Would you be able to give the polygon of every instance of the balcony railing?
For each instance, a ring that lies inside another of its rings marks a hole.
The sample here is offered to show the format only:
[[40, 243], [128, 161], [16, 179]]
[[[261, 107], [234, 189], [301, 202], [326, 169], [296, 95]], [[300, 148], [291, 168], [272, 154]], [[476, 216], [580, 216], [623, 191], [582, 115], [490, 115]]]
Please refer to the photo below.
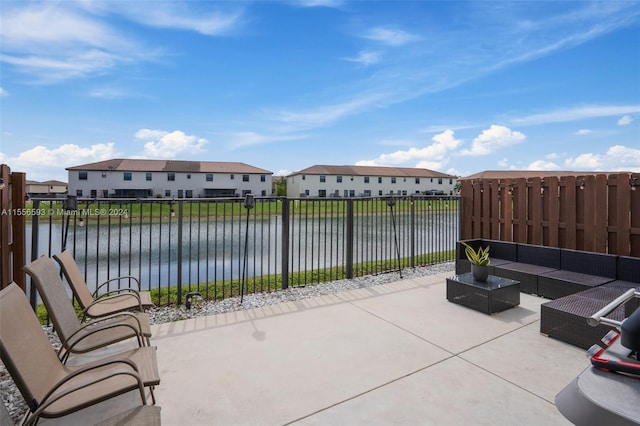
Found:
[[[446, 261], [455, 260], [455, 243], [459, 236], [459, 198], [449, 196], [410, 196], [400, 197], [328, 199], [288, 198], [256, 198], [254, 205], [247, 205], [248, 198], [186, 199], [84, 199], [66, 209], [64, 201], [47, 199], [33, 199], [27, 222], [28, 257], [50, 256], [65, 248], [72, 252], [90, 288], [115, 276], [128, 275], [139, 276], [142, 290], [150, 290], [157, 304], [181, 304], [188, 292], [200, 292], [204, 298], [215, 300], [253, 292], [261, 292], [386, 272]], [[36, 294], [31, 290], [32, 303], [36, 303]]]

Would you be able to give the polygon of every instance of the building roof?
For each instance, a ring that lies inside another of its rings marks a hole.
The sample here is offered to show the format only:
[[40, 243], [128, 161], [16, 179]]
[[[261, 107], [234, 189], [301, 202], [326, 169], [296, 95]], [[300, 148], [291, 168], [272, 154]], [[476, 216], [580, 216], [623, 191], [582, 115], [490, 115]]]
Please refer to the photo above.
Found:
[[[614, 172], [570, 171], [540, 171], [518, 170], [488, 170], [464, 177], [459, 178], [459, 180], [497, 179], [539, 178], [551, 177], [576, 176], [583, 176], [597, 174], [606, 174], [606, 175], [614, 173]], [[626, 172], [615, 172], [616, 173], [628, 173]]]
[[190, 172], [195, 173], [248, 173], [273, 174], [270, 171], [238, 162], [221, 162], [199, 161], [163, 160], [130, 159], [113, 159], [104, 161], [75, 166], [66, 168], [69, 171], [117, 171], [140, 172], [179, 172], [186, 173]]
[[68, 183], [56, 180], [49, 180], [41, 182], [32, 180], [26, 180], [25, 184], [30, 185], [39, 185], [60, 186], [66, 186], [67, 184]]
[[448, 178], [456, 178], [456, 176], [422, 168], [402, 168], [394, 167], [372, 166], [338, 165], [315, 165], [308, 168], [293, 173], [288, 176], [303, 175], [328, 175], [351, 176], [380, 176], [403, 177]]

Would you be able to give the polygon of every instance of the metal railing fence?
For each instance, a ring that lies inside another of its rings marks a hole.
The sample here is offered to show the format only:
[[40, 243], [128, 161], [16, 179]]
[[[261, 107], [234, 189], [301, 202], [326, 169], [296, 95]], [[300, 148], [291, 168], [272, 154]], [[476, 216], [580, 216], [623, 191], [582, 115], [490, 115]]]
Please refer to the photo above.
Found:
[[[151, 291], [157, 304], [181, 304], [188, 292], [200, 292], [205, 299], [221, 299], [253, 292], [264, 292], [291, 287], [393, 271], [401, 272], [405, 268], [453, 260], [460, 227], [459, 198], [454, 196], [409, 196], [372, 198], [255, 198], [255, 204], [248, 206], [244, 198], [186, 199], [83, 199], [66, 209], [64, 200], [32, 199], [32, 205], [23, 212], [27, 217], [27, 257], [34, 259], [42, 255], [52, 256], [65, 248], [71, 251], [90, 288], [116, 276], [129, 275], [139, 277], [142, 289]], [[32, 304], [36, 303], [36, 292], [31, 288]]]

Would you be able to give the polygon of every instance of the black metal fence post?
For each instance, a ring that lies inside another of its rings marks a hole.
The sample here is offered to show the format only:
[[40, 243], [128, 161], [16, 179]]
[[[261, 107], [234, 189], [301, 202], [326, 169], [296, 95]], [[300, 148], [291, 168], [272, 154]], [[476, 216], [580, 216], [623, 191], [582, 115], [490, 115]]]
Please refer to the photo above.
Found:
[[348, 199], [347, 202], [346, 234], [346, 249], [345, 258], [346, 274], [346, 278], [349, 279], [353, 278], [354, 248], [354, 199]]
[[281, 214], [282, 216], [281, 251], [281, 270], [282, 284], [281, 283], [282, 290], [288, 288], [289, 268], [289, 245], [290, 223], [290, 200], [285, 197], [281, 198], [282, 206], [282, 210]]
[[178, 201], [177, 234], [177, 298], [177, 304], [180, 305], [182, 304], [182, 257], [183, 251], [182, 247], [183, 229], [182, 225], [183, 223], [183, 201]]
[[415, 268], [415, 259], [416, 237], [415, 212], [414, 200], [414, 196], [412, 194], [410, 197], [410, 231], [409, 235], [410, 241], [410, 262], [411, 268]]

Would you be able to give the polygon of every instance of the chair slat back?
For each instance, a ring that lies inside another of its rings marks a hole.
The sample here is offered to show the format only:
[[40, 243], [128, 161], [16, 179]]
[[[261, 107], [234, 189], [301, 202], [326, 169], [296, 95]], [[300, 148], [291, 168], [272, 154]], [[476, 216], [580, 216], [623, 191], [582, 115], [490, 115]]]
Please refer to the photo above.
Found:
[[81, 272], [80, 271], [74, 258], [68, 250], [64, 250], [59, 254], [53, 256], [60, 266], [63, 273], [82, 309], [84, 309], [91, 304], [94, 300]]
[[81, 327], [81, 322], [77, 315], [57, 269], [53, 260], [46, 256], [42, 256], [22, 268], [31, 276], [33, 282], [36, 286], [61, 341], [66, 342], [70, 337], [74, 333]]
[[45, 334], [24, 293], [16, 284], [12, 283], [0, 292], [0, 356], [7, 369], [30, 409], [34, 411], [52, 386], [66, 374], [66, 370], [57, 357], [56, 353]]

